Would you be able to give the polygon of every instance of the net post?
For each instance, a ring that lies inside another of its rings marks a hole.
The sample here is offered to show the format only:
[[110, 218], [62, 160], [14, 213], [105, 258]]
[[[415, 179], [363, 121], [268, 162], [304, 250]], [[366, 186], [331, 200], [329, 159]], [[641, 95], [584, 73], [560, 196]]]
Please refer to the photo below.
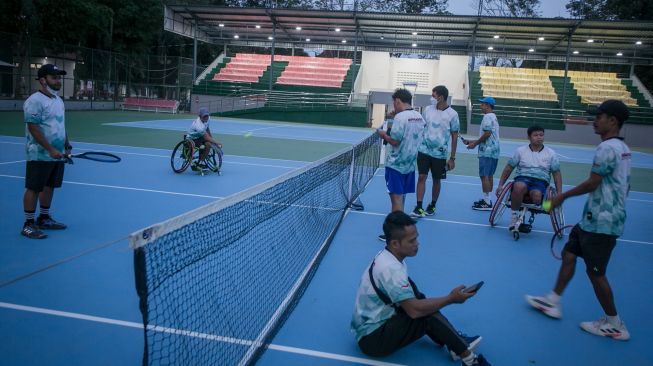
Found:
[[348, 191], [347, 200], [350, 206], [353, 202], [352, 201], [353, 180], [353, 179], [355, 163], [355, 150], [352, 146], [351, 152], [352, 156], [350, 166], [348, 185]]

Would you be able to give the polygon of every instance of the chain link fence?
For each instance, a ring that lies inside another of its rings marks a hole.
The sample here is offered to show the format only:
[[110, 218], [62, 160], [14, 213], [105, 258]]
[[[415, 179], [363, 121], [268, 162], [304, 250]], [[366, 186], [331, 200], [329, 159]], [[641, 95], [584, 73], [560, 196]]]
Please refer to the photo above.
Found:
[[14, 34], [0, 33], [0, 105], [25, 99], [41, 87], [36, 79], [38, 70], [44, 64], [54, 64], [68, 73], [63, 77], [60, 95], [65, 101], [74, 101], [82, 109], [118, 109], [125, 97], [133, 97], [176, 100], [180, 102], [180, 110], [185, 110], [189, 107], [192, 84], [193, 64], [192, 59], [177, 56], [157, 55], [131, 55], [53, 42], [32, 37], [28, 38]]

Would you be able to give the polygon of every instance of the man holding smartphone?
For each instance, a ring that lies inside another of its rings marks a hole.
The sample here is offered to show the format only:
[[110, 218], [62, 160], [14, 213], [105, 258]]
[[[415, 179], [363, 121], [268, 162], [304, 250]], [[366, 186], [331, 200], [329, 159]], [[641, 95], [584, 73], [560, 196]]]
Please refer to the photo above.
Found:
[[408, 275], [404, 258], [416, 256], [419, 245], [416, 221], [402, 211], [396, 211], [389, 214], [384, 221], [383, 230], [386, 237], [386, 247], [374, 259], [362, 276], [356, 299], [350, 328], [355, 334], [359, 347], [365, 354], [376, 357], [386, 356], [426, 335], [440, 346], [446, 345], [454, 359], [462, 359], [462, 366], [482, 365], [486, 366], [490, 365], [481, 354], [474, 354], [474, 349], [480, 342], [481, 336], [467, 337], [454, 328], [440, 310], [448, 305], [464, 303], [468, 299], [474, 296], [476, 292], [466, 291], [464, 286], [455, 287], [447, 296], [427, 298], [419, 291]]

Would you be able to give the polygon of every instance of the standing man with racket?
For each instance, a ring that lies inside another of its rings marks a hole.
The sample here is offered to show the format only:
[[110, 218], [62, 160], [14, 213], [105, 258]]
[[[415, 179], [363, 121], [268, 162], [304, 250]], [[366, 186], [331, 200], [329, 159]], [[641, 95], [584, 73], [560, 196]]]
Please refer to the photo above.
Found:
[[629, 116], [629, 110], [623, 102], [616, 100], [607, 100], [599, 106], [591, 108], [588, 113], [595, 115], [594, 126], [595, 133], [600, 135], [602, 141], [598, 146], [594, 156], [590, 177], [572, 189], [552, 198], [550, 202], [551, 209], [561, 205], [566, 198], [589, 193], [581, 221], [573, 227], [562, 253], [562, 262], [553, 291], [547, 295], [539, 297], [527, 295], [526, 299], [529, 304], [550, 317], [561, 318], [562, 314], [560, 302], [562, 293], [574, 275], [577, 257], [583, 258], [586, 265], [586, 272], [592, 284], [596, 296], [606, 315], [598, 320], [579, 323], [582, 329], [592, 334], [624, 341], [630, 338], [629, 332], [617, 313], [612, 290], [606, 275], [606, 270], [612, 251], [616, 245], [616, 240], [623, 232], [626, 217], [625, 202], [630, 186], [631, 151], [619, 136], [620, 129]]
[[[67, 73], [51, 64], [45, 64], [38, 70], [37, 79], [41, 86], [40, 90], [30, 96], [24, 103], [24, 118], [26, 125], [26, 168], [25, 185], [26, 189], [23, 200], [25, 221], [21, 234], [31, 239], [42, 239], [48, 236], [40, 229], [51, 230], [59, 230], [67, 228], [65, 224], [55, 221], [50, 215], [50, 209], [53, 197], [54, 189], [62, 186], [64, 172], [64, 156], [70, 154], [72, 147], [69, 142], [65, 129], [65, 108], [62, 100], [58, 95], [61, 85], [61, 76]], [[36, 205], [38, 201], [40, 205], [40, 214], [35, 221]]]

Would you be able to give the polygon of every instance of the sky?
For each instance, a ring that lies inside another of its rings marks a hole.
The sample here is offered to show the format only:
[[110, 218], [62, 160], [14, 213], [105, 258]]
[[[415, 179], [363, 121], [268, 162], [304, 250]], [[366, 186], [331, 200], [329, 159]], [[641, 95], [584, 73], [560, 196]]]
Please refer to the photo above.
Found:
[[[565, 6], [568, 2], [568, 0], [540, 0], [540, 6], [539, 8], [541, 17], [550, 18], [559, 17], [569, 18], [569, 15], [566, 10]], [[473, 0], [448, 0], [448, 10], [455, 15], [476, 15], [478, 10], [478, 2]]]

